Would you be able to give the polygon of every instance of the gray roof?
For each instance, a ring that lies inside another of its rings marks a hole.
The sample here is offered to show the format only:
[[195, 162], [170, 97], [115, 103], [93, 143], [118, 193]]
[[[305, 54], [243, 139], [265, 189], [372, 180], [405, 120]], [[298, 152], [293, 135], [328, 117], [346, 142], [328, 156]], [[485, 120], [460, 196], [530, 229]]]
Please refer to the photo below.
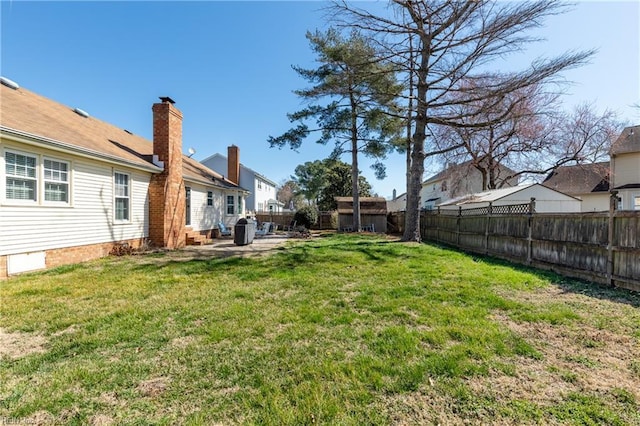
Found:
[[609, 191], [610, 162], [601, 162], [599, 163], [574, 165], [572, 166], [562, 166], [557, 168], [550, 173], [541, 184], [547, 187], [571, 195], [584, 194]]
[[635, 126], [626, 127], [618, 138], [612, 146], [610, 153], [613, 156], [620, 154], [635, 152], [640, 152], [640, 125]]
[[[475, 168], [472, 164], [471, 160], [458, 164], [448, 165], [445, 169], [438, 173], [423, 181], [423, 185], [441, 180], [448, 178], [455, 179], [459, 179], [467, 175], [470, 170]], [[515, 171], [512, 170], [505, 166], [499, 166], [499, 170], [506, 173], [511, 174], [515, 174]]]

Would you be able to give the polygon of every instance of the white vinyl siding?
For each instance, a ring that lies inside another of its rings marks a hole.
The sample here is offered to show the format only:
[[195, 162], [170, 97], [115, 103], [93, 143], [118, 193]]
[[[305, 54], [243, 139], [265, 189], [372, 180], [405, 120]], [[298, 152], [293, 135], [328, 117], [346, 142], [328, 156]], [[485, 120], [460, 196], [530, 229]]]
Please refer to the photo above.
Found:
[[199, 184], [191, 183], [187, 183], [191, 188], [191, 228], [196, 231], [205, 230], [209, 230], [215, 228], [220, 221], [227, 223], [235, 223], [235, 220], [224, 221], [226, 209], [226, 195], [221, 189], [208, 187]]
[[[44, 150], [34, 150], [34, 155], [68, 162], [70, 175], [69, 187], [72, 206], [61, 208], [51, 202], [38, 205], [34, 203], [18, 205], [7, 202], [0, 207], [0, 255], [31, 252], [148, 237], [148, 189], [151, 173], [119, 167], [116, 171], [128, 174], [130, 195], [129, 214], [130, 222], [114, 225], [114, 169], [112, 165], [79, 157], [68, 156]], [[32, 147], [15, 147], [15, 150], [26, 151]], [[2, 172], [0, 182], [4, 184], [5, 176]], [[10, 151], [14, 151], [13, 144]], [[0, 171], [4, 172], [5, 166]]]

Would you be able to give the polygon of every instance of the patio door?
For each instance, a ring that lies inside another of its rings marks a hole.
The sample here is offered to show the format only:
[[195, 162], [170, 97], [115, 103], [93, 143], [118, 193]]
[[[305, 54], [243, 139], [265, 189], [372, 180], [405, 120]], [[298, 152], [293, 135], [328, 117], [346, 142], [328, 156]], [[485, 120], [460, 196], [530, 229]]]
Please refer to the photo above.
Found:
[[191, 188], [189, 187], [185, 187], [186, 192], [186, 196], [185, 198], [186, 202], [185, 215], [186, 213], [185, 223], [186, 227], [191, 225]]

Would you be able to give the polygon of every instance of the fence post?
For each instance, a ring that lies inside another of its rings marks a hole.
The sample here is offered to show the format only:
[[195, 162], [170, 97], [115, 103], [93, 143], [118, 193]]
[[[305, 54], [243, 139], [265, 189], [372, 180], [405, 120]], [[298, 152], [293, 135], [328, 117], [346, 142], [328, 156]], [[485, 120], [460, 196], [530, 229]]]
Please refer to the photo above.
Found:
[[486, 223], [485, 230], [485, 254], [489, 254], [489, 237], [490, 221], [492, 213], [492, 202], [489, 202], [487, 213]]
[[532, 261], [532, 249], [533, 251], [532, 244], [533, 240], [532, 238], [533, 216], [535, 212], [535, 198], [532, 196], [529, 204], [528, 219], [528, 229], [527, 246], [528, 244], [527, 251], [527, 264], [531, 265]]
[[458, 215], [457, 214], [456, 225], [456, 245], [459, 249], [460, 245], [460, 225], [462, 213], [462, 206], [459, 206]]
[[610, 191], [610, 198], [608, 219], [607, 252], [607, 285], [614, 287], [614, 282], [613, 274], [614, 272], [614, 241], [615, 213], [619, 199], [617, 196], [618, 191]]

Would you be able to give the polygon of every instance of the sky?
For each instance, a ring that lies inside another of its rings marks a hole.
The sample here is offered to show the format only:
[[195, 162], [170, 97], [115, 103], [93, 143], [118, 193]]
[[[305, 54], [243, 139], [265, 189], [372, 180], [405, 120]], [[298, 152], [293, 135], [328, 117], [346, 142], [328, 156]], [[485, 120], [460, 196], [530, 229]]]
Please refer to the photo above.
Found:
[[[309, 86], [293, 69], [292, 65], [312, 68], [317, 65], [304, 33], [327, 27], [322, 9], [325, 3], [314, 1], [197, 1], [189, 2], [155, 1], [0, 1], [0, 74], [21, 86], [72, 108], [79, 108], [102, 120], [152, 140], [151, 106], [162, 96], [170, 96], [183, 114], [183, 150], [195, 149], [194, 159], [202, 160], [216, 153], [226, 154], [227, 147], [233, 143], [240, 148], [240, 160], [246, 166], [279, 183], [290, 177], [298, 164], [327, 157], [332, 148], [308, 139], [298, 151], [268, 147], [267, 137], [280, 135], [292, 126], [286, 115], [306, 105], [292, 92]], [[535, 57], [559, 55], [566, 51], [595, 48], [599, 51], [587, 66], [564, 73], [563, 77], [571, 83], [563, 100], [563, 108], [569, 111], [581, 103], [592, 103], [597, 111], [612, 110], [632, 125], [640, 122], [640, 95], [640, 0], [610, 1], [582, 1], [577, 2], [569, 12], [550, 18], [537, 34], [546, 39], [510, 61], [509, 66], [522, 70]], [[362, 172], [378, 195], [389, 198], [395, 188], [400, 193], [405, 191], [405, 158], [403, 154], [392, 154], [387, 159], [387, 178], [378, 181], [365, 158], [361, 162]], [[427, 174], [437, 173], [437, 169], [427, 169]]]

